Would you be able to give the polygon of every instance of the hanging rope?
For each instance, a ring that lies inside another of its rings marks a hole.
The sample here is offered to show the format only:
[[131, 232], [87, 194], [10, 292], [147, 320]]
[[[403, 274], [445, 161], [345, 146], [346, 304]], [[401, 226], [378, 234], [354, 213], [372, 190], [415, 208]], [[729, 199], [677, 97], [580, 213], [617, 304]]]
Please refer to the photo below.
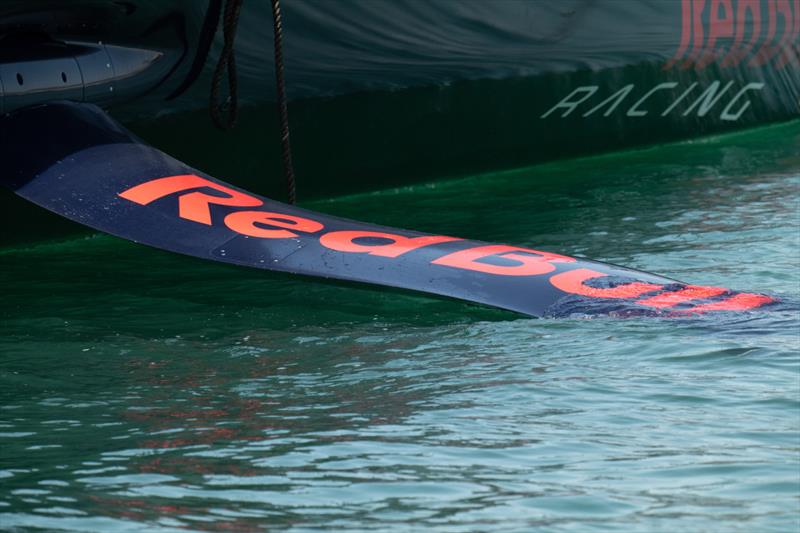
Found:
[[[224, 44], [213, 73], [210, 96], [210, 114], [215, 125], [221, 129], [226, 130], [234, 127], [238, 118], [238, 82], [235, 58], [235, 39], [243, 0], [227, 0], [223, 6], [223, 0], [209, 0], [209, 6], [205, 16], [195, 57], [186, 78], [166, 99], [171, 100], [182, 94], [194, 83], [201, 73], [206, 62], [218, 29], [220, 17], [222, 19]], [[281, 156], [287, 188], [288, 203], [296, 204], [296, 184], [292, 160], [289, 129], [287, 96], [285, 82], [282, 45], [282, 20], [280, 8], [280, 0], [270, 0], [273, 19], [274, 53], [277, 101], [281, 142]], [[222, 83], [227, 71], [228, 95], [225, 101], [221, 101]]]
[[[224, 44], [212, 77], [212, 81], [210, 97], [210, 110], [212, 119], [218, 128], [227, 129], [234, 127], [238, 118], [238, 82], [236, 70], [235, 52], [234, 43], [243, 0], [227, 0], [223, 15], [223, 30]], [[223, 78], [227, 71], [228, 97], [223, 103], [221, 100], [221, 89]]]
[[289, 129], [287, 100], [284, 71], [282, 45], [282, 21], [279, 0], [271, 0], [273, 18], [274, 42], [274, 57], [276, 81], [276, 88], [281, 136], [282, 162], [287, 185], [288, 199], [290, 204], [296, 204], [296, 186], [292, 160]]
[[223, 0], [209, 0], [209, 5], [205, 15], [197, 46], [197, 50], [188, 74], [181, 83], [165, 100], [171, 100], [183, 94], [197, 79], [202, 72], [206, 62], [217, 31], [222, 10]]

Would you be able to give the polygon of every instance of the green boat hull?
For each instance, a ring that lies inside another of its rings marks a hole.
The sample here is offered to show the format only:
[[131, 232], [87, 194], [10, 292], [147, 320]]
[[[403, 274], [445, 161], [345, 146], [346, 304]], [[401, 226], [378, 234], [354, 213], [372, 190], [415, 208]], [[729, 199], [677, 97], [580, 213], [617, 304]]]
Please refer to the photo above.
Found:
[[[284, 3], [285, 68], [288, 82], [290, 123], [300, 201], [393, 187], [697, 137], [793, 119], [800, 115], [800, 0], [703, 0], [616, 2], [567, 1], [552, 5], [537, 1], [496, 3], [473, 1], [397, 2], [393, 0], [297, 1]], [[178, 99], [167, 99], [187, 77], [200, 42], [206, 6], [196, 2], [167, 3], [138, 0], [129, 14], [116, 12], [114, 26], [95, 25], [95, 36], [159, 50], [168, 67], [150, 90], [114, 101], [109, 112], [149, 143], [198, 168], [276, 199], [285, 199], [273, 81], [271, 15], [266, 2], [246, 4], [236, 39], [241, 111], [236, 129], [217, 131], [208, 116], [209, 79], [221, 47], [221, 30], [199, 78]], [[30, 2], [11, 1], [0, 8], [0, 31], [11, 16], [37, 20]], [[5, 227], [13, 227], [22, 203], [5, 193], [1, 198]], [[111, 4], [96, 0], [77, 3], [100, 12]], [[65, 3], [52, 1], [38, 4], [40, 14]], [[4, 240], [25, 239], [27, 230], [4, 236]], [[125, 31], [114, 33], [126, 16], [130, 18]], [[65, 35], [63, 39], [86, 39], [88, 35]]]

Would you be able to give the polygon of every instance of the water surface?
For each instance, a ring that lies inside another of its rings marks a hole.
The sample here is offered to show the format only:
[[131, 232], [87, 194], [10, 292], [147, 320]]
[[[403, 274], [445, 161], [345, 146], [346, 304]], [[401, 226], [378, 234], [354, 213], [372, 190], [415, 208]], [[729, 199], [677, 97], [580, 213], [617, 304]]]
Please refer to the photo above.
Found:
[[[800, 527], [800, 315], [792, 304], [778, 311], [689, 319], [533, 319], [453, 301], [353, 285], [332, 284], [209, 263], [152, 250], [105, 235], [84, 235], [65, 240], [0, 250], [0, 451], [0, 527], [7, 530], [136, 531], [389, 530], [498, 531], [791, 531]], [[689, 282], [768, 292], [792, 302], [800, 299], [800, 124], [794, 123], [724, 137], [314, 203], [306, 207], [373, 222], [587, 256], [654, 272]]]

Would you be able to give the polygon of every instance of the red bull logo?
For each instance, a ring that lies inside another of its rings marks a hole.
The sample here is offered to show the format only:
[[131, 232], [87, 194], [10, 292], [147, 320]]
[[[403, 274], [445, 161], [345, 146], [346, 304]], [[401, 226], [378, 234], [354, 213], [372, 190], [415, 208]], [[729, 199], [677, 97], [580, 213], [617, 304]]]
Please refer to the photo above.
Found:
[[682, 19], [680, 44], [674, 55], [665, 65], [665, 69], [676, 67], [684, 69], [692, 68], [702, 70], [713, 64], [723, 68], [746, 66], [752, 68], [771, 67], [778, 70], [799, 63], [798, 39], [800, 35], [800, 0], [681, 0]]
[[[311, 239], [322, 248], [322, 253], [332, 251], [344, 254], [360, 254], [373, 258], [378, 269], [382, 261], [409, 258], [422, 249], [430, 250], [446, 243], [460, 242], [468, 245], [463, 239], [440, 235], [410, 236], [392, 232], [361, 229], [329, 230], [323, 217], [316, 218], [314, 213], [302, 212], [303, 216], [258, 208], [265, 205], [264, 200], [193, 174], [185, 174], [154, 179], [134, 186], [118, 194], [122, 198], [144, 207], [163, 198], [177, 194], [177, 217], [205, 226], [221, 225], [236, 234], [256, 239]], [[718, 287], [631, 281], [608, 287], [599, 287], [597, 281], [609, 275], [591, 268], [582, 267], [577, 259], [545, 251], [497, 244], [468, 243], [477, 245], [455, 251], [443, 249], [424, 260], [435, 268], [452, 269], [493, 277], [516, 278], [547, 276], [549, 286], [567, 295], [610, 300], [628, 299], [637, 305], [655, 310], [671, 310], [678, 314], [695, 314], [710, 311], [739, 311], [757, 308], [773, 301], [771, 297], [749, 293], [737, 293]], [[241, 208], [219, 217], [213, 217], [212, 205]], [[691, 306], [695, 300], [716, 300]]]

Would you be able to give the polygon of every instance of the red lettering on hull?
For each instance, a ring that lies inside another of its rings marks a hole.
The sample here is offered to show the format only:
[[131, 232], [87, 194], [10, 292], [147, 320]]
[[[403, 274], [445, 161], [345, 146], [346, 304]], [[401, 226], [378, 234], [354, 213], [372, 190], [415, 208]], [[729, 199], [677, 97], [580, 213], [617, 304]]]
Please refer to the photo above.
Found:
[[[568, 263], [576, 260], [572, 258], [552, 253], [503, 245], [489, 245], [469, 249], [456, 252], [432, 261], [433, 264], [497, 275], [514, 276], [535, 276], [544, 274], [554, 271], [555, 267], [552, 262]], [[500, 265], [487, 263], [482, 261], [494, 257], [514, 261], [516, 265]]]
[[120, 193], [118, 196], [142, 205], [146, 205], [156, 200], [175, 193], [188, 190], [202, 188], [209, 188], [227, 195], [227, 197], [214, 196], [198, 192], [184, 194], [179, 197], [179, 217], [208, 225], [212, 224], [209, 204], [243, 207], [256, 207], [264, 204], [262, 200], [195, 175], [179, 175], [149, 181]]
[[[762, 67], [768, 65], [778, 69], [800, 62], [798, 55], [798, 39], [800, 35], [800, 0], [681, 0], [681, 34], [677, 49], [672, 58], [664, 65], [664, 70], [676, 66], [701, 70], [715, 63], [722, 68], [737, 67], [746, 63], [750, 67]], [[766, 33], [762, 30], [766, 22]]]
[[[458, 238], [442, 236], [427, 236], [411, 238], [389, 233], [366, 231], [336, 231], [323, 235], [320, 239], [320, 243], [327, 248], [338, 251], [356, 253], [365, 253], [376, 256], [394, 258], [421, 247], [447, 242], [462, 240]], [[391, 241], [383, 244], [358, 244], [355, 239], [376, 238]]]
[[693, 300], [710, 298], [727, 292], [727, 289], [716, 287], [708, 287], [688, 285], [677, 291], [661, 294], [642, 300], [638, 300], [636, 304], [658, 308], [669, 308]]
[[565, 292], [595, 298], [627, 299], [638, 297], [646, 293], [662, 289], [662, 285], [638, 282], [627, 283], [613, 288], [595, 288], [584, 284], [586, 280], [608, 276], [604, 274], [590, 269], [581, 268], [557, 274], [550, 278], [551, 284]]
[[[211, 205], [234, 207], [257, 207], [265, 204], [262, 200], [198, 176], [189, 174], [159, 178], [140, 184], [120, 193], [120, 197], [140, 205], [146, 205], [171, 195], [178, 195], [178, 217], [204, 225], [213, 225]], [[694, 301], [714, 298], [729, 292], [724, 288], [687, 285], [663, 293], [665, 285], [635, 281], [607, 288], [596, 288], [585, 282], [609, 275], [589, 268], [578, 268], [554, 274], [549, 279], [550, 284], [564, 293], [599, 299], [627, 299], [639, 306], [665, 310]], [[442, 255], [429, 262], [434, 265], [496, 276], [533, 277], [553, 273], [559, 264], [575, 263], [576, 259], [553, 253], [505, 245], [480, 245]], [[385, 259], [396, 259], [419, 249], [462, 240], [454, 237], [430, 235], [412, 237], [380, 231], [349, 230], [321, 233], [317, 242], [328, 250], [345, 253], [365, 254]], [[324, 224], [310, 218], [282, 213], [259, 210], [236, 210], [227, 214], [221, 222], [230, 230], [244, 236], [265, 239], [300, 238], [299, 233], [314, 234], [325, 230]], [[722, 300], [673, 311], [680, 314], [704, 313], [710, 311], [741, 311], [759, 307], [774, 301], [771, 297], [740, 292]], [[195, 189], [209, 189], [224, 196], [208, 194]]]
[[[242, 211], [228, 214], [223, 221], [227, 227], [241, 234], [254, 237], [275, 239], [296, 237], [299, 235], [287, 229], [309, 233], [318, 232], [324, 228], [323, 224], [312, 220], [295, 216], [277, 213], [256, 211]], [[286, 229], [279, 230], [263, 228], [259, 225], [267, 225]]]
[[721, 301], [703, 304], [679, 312], [681, 313], [696, 314], [712, 311], [742, 311], [751, 310], [776, 301], [773, 298], [763, 295], [748, 293], [740, 293]]

